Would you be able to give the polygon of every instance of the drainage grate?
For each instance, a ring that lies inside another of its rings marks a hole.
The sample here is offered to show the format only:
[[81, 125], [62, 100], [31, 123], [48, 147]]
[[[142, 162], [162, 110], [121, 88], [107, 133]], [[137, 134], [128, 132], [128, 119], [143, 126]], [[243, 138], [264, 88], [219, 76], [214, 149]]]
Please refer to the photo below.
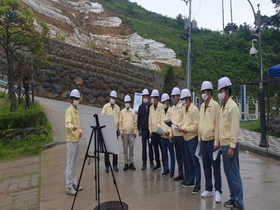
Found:
[[109, 201], [107, 202], [101, 203], [100, 205], [95, 207], [94, 210], [128, 210], [128, 205], [126, 203], [122, 202], [122, 207], [120, 201]]

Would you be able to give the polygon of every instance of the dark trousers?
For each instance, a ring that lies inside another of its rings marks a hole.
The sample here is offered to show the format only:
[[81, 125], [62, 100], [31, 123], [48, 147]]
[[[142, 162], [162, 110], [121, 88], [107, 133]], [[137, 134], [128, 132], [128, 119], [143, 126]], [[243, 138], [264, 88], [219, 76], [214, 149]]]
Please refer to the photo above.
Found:
[[221, 159], [219, 154], [216, 160], [213, 160], [213, 156], [214, 140], [204, 141], [202, 139], [201, 144], [202, 159], [204, 172], [205, 178], [205, 190], [210, 191], [212, 191], [213, 187], [212, 180], [212, 168], [213, 168], [215, 184], [214, 185], [215, 191], [220, 191], [218, 192], [222, 193], [221, 188], [222, 184], [221, 179], [221, 171], [220, 169]]
[[175, 148], [176, 158], [178, 166], [178, 176], [181, 176], [185, 178], [183, 179], [187, 179], [188, 169], [187, 161], [186, 156], [185, 147], [184, 143], [185, 141], [183, 137], [184, 136], [173, 136], [173, 143]]
[[148, 138], [149, 140], [149, 131], [147, 130], [141, 130], [142, 144], [142, 161], [143, 165], [146, 165], [147, 161], [147, 144], [148, 142], [149, 156], [149, 161], [152, 162], [153, 162], [154, 158], [153, 151], [152, 143], [149, 143]]
[[[105, 153], [104, 160], [105, 158], [105, 167], [109, 167], [110, 164], [109, 155], [108, 153]], [[113, 163], [112, 161], [113, 166], [117, 166], [118, 164], [118, 155], [117, 154], [113, 154]]]
[[239, 156], [239, 148], [240, 146], [238, 141], [234, 150], [234, 157], [230, 159], [228, 157], [228, 151], [230, 146], [222, 146], [222, 153], [224, 169], [228, 184], [230, 193], [230, 199], [234, 201], [236, 206], [243, 208], [244, 207], [243, 202], [243, 195], [242, 180], [240, 175]]
[[[109, 155], [108, 153], [105, 153], [104, 157], [105, 167], [109, 167], [110, 164]], [[113, 166], [117, 166], [118, 164], [118, 155], [117, 154], [113, 154], [113, 163], [112, 161], [113, 165]], [[117, 139], [119, 137], [119, 133], [120, 132], [116, 131]]]
[[156, 166], [159, 167], [161, 167], [160, 159], [159, 148], [161, 149], [161, 138], [159, 134], [153, 132], [152, 134], [152, 138], [151, 138], [154, 151], [155, 155]]
[[191, 183], [195, 184], [195, 187], [200, 187], [201, 185], [201, 172], [200, 165], [198, 157], [195, 156], [195, 153], [198, 142], [198, 136], [195, 137], [187, 141], [185, 141], [185, 148], [187, 156], [188, 166], [188, 176], [187, 178], [189, 183]]
[[[173, 142], [172, 144], [169, 140], [169, 139], [161, 137], [162, 154], [163, 164], [164, 171], [169, 172], [169, 171], [174, 174], [175, 168], [175, 158]], [[169, 165], [169, 161], [168, 152], [169, 150], [170, 162], [170, 168]]]

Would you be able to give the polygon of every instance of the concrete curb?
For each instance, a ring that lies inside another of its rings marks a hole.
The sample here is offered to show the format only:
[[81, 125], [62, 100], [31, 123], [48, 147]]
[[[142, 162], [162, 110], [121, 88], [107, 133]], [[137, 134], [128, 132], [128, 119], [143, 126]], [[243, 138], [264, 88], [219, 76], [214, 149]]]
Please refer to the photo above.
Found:
[[276, 153], [269, 151], [264, 150], [264, 147], [263, 149], [261, 148], [253, 147], [243, 143], [240, 143], [240, 149], [249, 151], [262, 156], [267, 157], [280, 161], [280, 156]]
[[46, 150], [54, 147], [58, 145], [66, 144], [66, 142], [54, 142], [46, 145], [42, 145], [42, 150]]

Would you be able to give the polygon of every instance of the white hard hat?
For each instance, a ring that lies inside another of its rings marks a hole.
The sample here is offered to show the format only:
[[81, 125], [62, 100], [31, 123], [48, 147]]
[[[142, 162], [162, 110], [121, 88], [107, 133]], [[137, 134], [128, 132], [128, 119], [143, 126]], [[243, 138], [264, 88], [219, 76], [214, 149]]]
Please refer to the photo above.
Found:
[[77, 89], [73, 89], [70, 94], [70, 97], [80, 98], [80, 94], [78, 90]]
[[159, 91], [155, 89], [154, 89], [151, 94], [151, 97], [159, 97]]
[[124, 102], [131, 102], [131, 97], [128, 95], [127, 94], [124, 98]]
[[142, 95], [149, 95], [149, 91], [146, 89], [145, 88], [142, 92]]
[[187, 89], [183, 89], [181, 92], [181, 97], [179, 98], [183, 99], [181, 98], [191, 97], [191, 94], [189, 90]]
[[113, 97], [117, 98], [117, 94], [115, 90], [113, 90], [112, 92], [111, 90], [110, 96]]
[[180, 95], [180, 89], [178, 87], [174, 87], [172, 90], [171, 95], [172, 96], [176, 95]]
[[223, 77], [219, 79], [218, 84], [218, 90], [219, 90], [225, 87], [232, 86], [232, 84], [229, 78], [227, 77]]
[[212, 86], [211, 82], [207, 81], [204, 81], [201, 86], [201, 91], [204, 90], [208, 90], [209, 89], [213, 90], [213, 86]]
[[166, 100], [170, 100], [170, 98], [168, 94], [167, 93], [163, 93], [165, 94], [162, 94], [161, 98], [161, 102], [168, 101]]

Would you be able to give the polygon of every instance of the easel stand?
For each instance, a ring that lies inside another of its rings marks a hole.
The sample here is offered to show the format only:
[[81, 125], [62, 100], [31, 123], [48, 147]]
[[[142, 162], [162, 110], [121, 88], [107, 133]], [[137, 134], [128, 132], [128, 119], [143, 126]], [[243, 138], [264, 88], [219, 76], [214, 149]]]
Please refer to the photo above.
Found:
[[[90, 158], [94, 158], [95, 160], [95, 184], [96, 200], [98, 200], [98, 204], [97, 209], [99, 210], [100, 208], [100, 192], [101, 194], [100, 187], [100, 153], [108, 154], [112, 154], [114, 153], [107, 152], [106, 146], [103, 137], [101, 130], [101, 129], [105, 127], [106, 126], [100, 126], [98, 116], [97, 114], [93, 115], [96, 121], [96, 126], [91, 126], [92, 130], [91, 134], [87, 148], [82, 167], [79, 179], [77, 186], [77, 189], [79, 188], [81, 179], [82, 177], [84, 168], [87, 158], [89, 158], [89, 163], [87, 164], [90, 164]], [[124, 209], [123, 206], [117, 185], [111, 163], [109, 165], [114, 185], [115, 185], [119, 200], [122, 209]], [[95, 144], [94, 156], [89, 155], [89, 151], [92, 140], [93, 134], [94, 136], [94, 146]], [[72, 205], [71, 210], [73, 210], [76, 198], [78, 194], [78, 190], [76, 192]]]

